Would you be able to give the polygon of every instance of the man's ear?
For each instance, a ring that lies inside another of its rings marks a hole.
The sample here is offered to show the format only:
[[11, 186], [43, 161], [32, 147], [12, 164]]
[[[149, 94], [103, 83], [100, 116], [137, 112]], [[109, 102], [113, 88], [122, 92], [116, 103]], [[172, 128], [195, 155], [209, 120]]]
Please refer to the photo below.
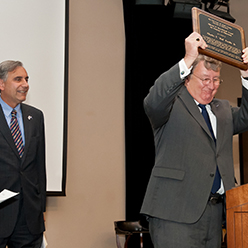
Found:
[[189, 80], [189, 76], [187, 76], [184, 82], [184, 85], [187, 87]]
[[0, 79], [0, 90], [4, 90], [4, 83], [3, 79]]

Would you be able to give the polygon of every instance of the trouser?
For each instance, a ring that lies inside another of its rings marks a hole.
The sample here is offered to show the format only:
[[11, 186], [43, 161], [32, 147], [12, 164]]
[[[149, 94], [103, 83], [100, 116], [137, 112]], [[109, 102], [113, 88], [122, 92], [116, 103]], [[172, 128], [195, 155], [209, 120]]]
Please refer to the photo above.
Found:
[[18, 217], [16, 225], [13, 232], [9, 237], [5, 238], [0, 238], [0, 248], [4, 248], [8, 245], [8, 248], [40, 248], [42, 243], [43, 237], [43, 233], [36, 235], [31, 234], [28, 228], [26, 221], [24, 210], [23, 211], [22, 197], [20, 197], [20, 205]]
[[149, 227], [151, 238], [155, 248], [177, 248], [181, 247], [186, 248], [221, 248], [222, 232], [222, 225], [223, 207], [223, 203], [221, 202], [213, 204], [211, 201], [208, 201], [206, 208], [203, 214], [199, 220], [195, 223], [191, 224], [179, 223], [160, 219], [156, 218], [149, 218]]

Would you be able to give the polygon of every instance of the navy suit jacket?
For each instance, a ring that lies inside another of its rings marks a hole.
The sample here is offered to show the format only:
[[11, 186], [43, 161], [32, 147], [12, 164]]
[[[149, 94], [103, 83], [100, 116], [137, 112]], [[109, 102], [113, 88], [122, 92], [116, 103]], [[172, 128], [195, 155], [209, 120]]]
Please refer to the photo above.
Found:
[[233, 162], [233, 135], [246, 131], [248, 127], [248, 90], [242, 87], [242, 103], [240, 108], [230, 106], [229, 102], [225, 100], [215, 99], [211, 102], [211, 110], [215, 114], [217, 121], [217, 130], [216, 145], [200, 111], [194, 100], [185, 87], [180, 77], [179, 65], [177, 64], [158, 78], [144, 101], [144, 107], [153, 129], [156, 154], [155, 163], [149, 182], [143, 203], [141, 213], [166, 220], [174, 221], [184, 223], [194, 223], [199, 219], [205, 208], [209, 198], [216, 168], [218, 166], [223, 182], [225, 190], [228, 190], [235, 186]]
[[27, 224], [29, 229], [32, 234], [40, 234], [45, 230], [44, 223], [43, 214], [46, 208], [46, 181], [45, 158], [44, 116], [42, 112], [35, 108], [25, 104], [21, 104], [23, 119], [25, 138], [24, 156], [20, 158], [15, 146], [9, 127], [7, 123], [2, 109], [0, 104], [0, 191], [7, 189], [16, 192], [20, 192], [21, 194], [0, 204], [0, 238], [8, 237], [12, 232], [15, 226], [19, 211], [20, 203], [20, 196], [23, 200], [23, 210], [25, 213]]

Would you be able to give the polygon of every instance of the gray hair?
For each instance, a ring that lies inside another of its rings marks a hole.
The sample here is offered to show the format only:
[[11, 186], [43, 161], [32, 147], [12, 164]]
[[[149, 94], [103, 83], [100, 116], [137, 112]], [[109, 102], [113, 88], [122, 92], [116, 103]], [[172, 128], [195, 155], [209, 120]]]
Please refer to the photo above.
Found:
[[209, 70], [210, 69], [217, 72], [218, 71], [220, 71], [222, 64], [221, 62], [213, 58], [209, 57], [205, 55], [200, 54], [197, 58], [192, 65], [192, 69], [191, 72], [193, 72], [195, 68], [198, 64], [200, 61], [204, 61], [204, 64], [205, 68]]
[[12, 72], [13, 71], [18, 67], [23, 67], [23, 66], [22, 62], [18, 61], [8, 60], [6, 61], [2, 61], [4, 62], [0, 63], [0, 79], [1, 79], [5, 82], [7, 80], [8, 76], [8, 72]]

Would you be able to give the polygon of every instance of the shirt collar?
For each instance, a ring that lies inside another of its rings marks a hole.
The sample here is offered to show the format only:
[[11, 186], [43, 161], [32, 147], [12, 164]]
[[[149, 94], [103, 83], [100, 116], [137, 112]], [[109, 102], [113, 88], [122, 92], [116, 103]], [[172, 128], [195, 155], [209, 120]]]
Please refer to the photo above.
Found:
[[[211, 109], [210, 102], [209, 104], [205, 104], [206, 108], [207, 108]], [[198, 107], [199, 102], [194, 99], [195, 102]]]
[[[10, 116], [13, 109], [13, 108], [11, 108], [8, 104], [3, 101], [1, 97], [0, 98], [0, 105], [1, 105], [5, 116]], [[16, 113], [20, 113], [20, 104], [18, 104], [14, 109], [18, 112]]]

